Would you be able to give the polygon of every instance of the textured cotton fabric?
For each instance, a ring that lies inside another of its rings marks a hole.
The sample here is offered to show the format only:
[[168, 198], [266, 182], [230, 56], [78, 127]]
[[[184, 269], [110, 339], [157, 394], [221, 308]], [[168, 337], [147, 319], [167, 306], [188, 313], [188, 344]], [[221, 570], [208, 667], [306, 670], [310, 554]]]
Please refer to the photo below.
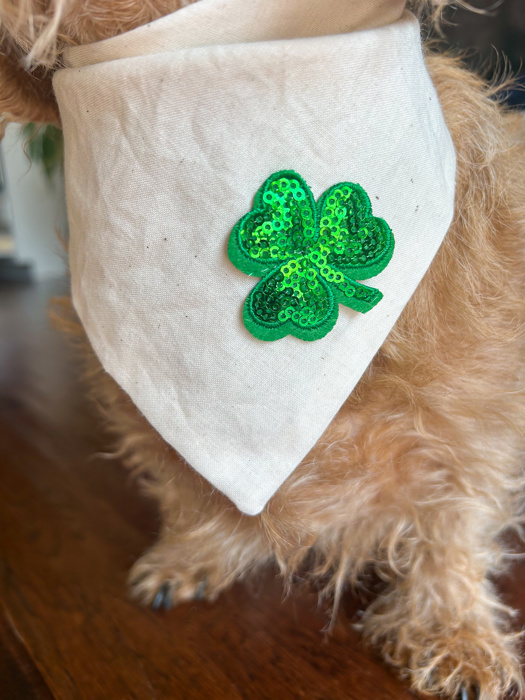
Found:
[[[453, 215], [455, 152], [424, 62], [417, 21], [408, 12], [389, 26], [345, 33], [351, 25], [348, 0], [202, 0], [172, 15], [120, 37], [66, 51], [66, 68], [55, 73], [54, 84], [64, 126], [73, 303], [104, 368], [124, 389], [154, 428], [200, 473], [247, 514], [257, 514], [315, 444], [365, 371], [423, 276], [445, 236]], [[273, 343], [255, 339], [242, 324], [242, 305], [258, 279], [239, 272], [226, 257], [229, 235], [236, 222], [252, 208], [255, 193], [269, 175], [278, 170], [295, 170], [307, 181], [316, 199], [330, 186], [343, 181], [359, 183], [370, 196], [374, 215], [385, 218], [397, 241], [391, 263], [368, 284], [382, 291], [384, 298], [365, 315], [340, 306], [337, 326], [323, 338], [309, 343], [289, 336]]]

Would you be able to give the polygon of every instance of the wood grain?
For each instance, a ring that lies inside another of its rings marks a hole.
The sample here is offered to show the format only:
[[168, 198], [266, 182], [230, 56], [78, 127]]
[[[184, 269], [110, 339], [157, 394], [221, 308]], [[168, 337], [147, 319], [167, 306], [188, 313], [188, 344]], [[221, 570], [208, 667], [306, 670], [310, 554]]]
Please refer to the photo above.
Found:
[[[62, 282], [0, 290], [0, 700], [221, 700], [294, 700], [407, 700], [414, 697], [374, 655], [363, 648], [351, 625], [360, 602], [348, 595], [331, 636], [327, 636], [328, 607], [318, 605], [315, 591], [301, 588], [286, 599], [275, 571], [270, 569], [256, 579], [238, 584], [213, 604], [204, 602], [184, 604], [169, 612], [153, 612], [128, 600], [125, 581], [128, 569], [137, 556], [154, 541], [158, 523], [154, 505], [142, 497], [120, 464], [104, 455], [110, 442], [83, 398], [76, 362], [61, 336], [50, 329], [46, 317], [47, 298], [61, 291]], [[525, 610], [523, 586], [525, 567], [517, 563], [514, 577], [503, 581], [507, 599]]]

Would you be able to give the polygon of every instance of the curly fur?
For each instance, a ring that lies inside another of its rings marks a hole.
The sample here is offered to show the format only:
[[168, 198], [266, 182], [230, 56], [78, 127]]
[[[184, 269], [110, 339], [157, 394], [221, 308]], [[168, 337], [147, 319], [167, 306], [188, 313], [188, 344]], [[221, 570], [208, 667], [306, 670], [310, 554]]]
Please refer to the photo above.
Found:
[[[509, 690], [523, 690], [516, 634], [511, 628], [512, 611], [500, 602], [490, 581], [508, 565], [504, 533], [513, 528], [521, 532], [523, 479], [523, 436], [525, 432], [523, 338], [525, 315], [525, 131], [521, 117], [505, 112], [493, 99], [493, 90], [450, 58], [429, 53], [427, 61], [457, 150], [458, 163], [455, 219], [434, 262], [395, 327], [356, 388], [316, 446], [257, 518], [242, 515], [228, 500], [192, 471], [149, 425], [118, 386], [100, 367], [67, 301], [59, 302], [60, 325], [84, 347], [89, 385], [114, 434], [119, 454], [139, 477], [145, 490], [159, 501], [163, 524], [159, 542], [137, 562], [130, 577], [133, 594], [149, 603], [163, 586], [176, 601], [204, 593], [213, 600], [229, 584], [270, 560], [276, 561], [287, 581], [306, 567], [337, 603], [346, 584], [358, 586], [363, 572], [373, 569], [383, 583], [383, 591], [366, 610], [361, 622], [364, 637], [407, 677], [415, 690], [454, 697], [461, 689], [479, 688], [481, 700], [501, 699]], [[106, 2], [106, 15], [96, 15], [104, 0], [64, 1], [54, 9], [62, 14], [56, 35], [76, 43], [121, 31], [174, 8], [174, 2]], [[10, 34], [23, 23], [10, 1], [0, 2], [0, 16], [8, 17]], [[431, 4], [419, 2], [421, 12]]]

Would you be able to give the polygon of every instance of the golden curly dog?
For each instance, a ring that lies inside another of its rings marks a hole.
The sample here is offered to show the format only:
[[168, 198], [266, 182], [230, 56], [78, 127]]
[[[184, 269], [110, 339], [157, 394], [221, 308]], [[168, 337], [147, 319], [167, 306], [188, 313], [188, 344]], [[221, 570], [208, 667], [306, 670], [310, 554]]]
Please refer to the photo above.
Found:
[[[525, 141], [521, 117], [503, 110], [493, 99], [495, 90], [463, 68], [457, 60], [427, 51], [427, 61], [458, 155], [455, 219], [435, 260], [386, 342], [318, 444], [257, 517], [245, 516], [186, 465], [143, 418], [125, 394], [101, 368], [84, 337], [90, 386], [118, 442], [119, 453], [136, 473], [148, 475], [146, 490], [158, 499], [163, 521], [160, 541], [135, 564], [130, 577], [133, 594], [146, 602], [167, 603], [203, 596], [213, 599], [235, 580], [273, 558], [286, 578], [306, 566], [337, 601], [345, 585], [356, 583], [364, 570], [372, 568], [384, 583], [384, 590], [365, 612], [362, 621], [363, 636], [408, 677], [414, 689], [434, 694], [495, 699], [523, 688], [516, 636], [508, 625], [512, 613], [496, 596], [491, 578], [504, 568], [507, 552], [501, 535], [510, 528], [520, 530], [523, 477], [521, 453], [525, 428], [523, 334], [525, 318]], [[182, 0], [1, 0], [0, 7], [4, 47], [0, 60], [0, 109], [6, 121], [60, 122], [50, 80], [62, 47], [110, 37], [179, 9]], [[397, 20], [404, 8], [405, 0], [347, 0], [356, 6], [356, 28]], [[414, 0], [409, 6], [424, 20], [446, 3]], [[80, 339], [83, 331], [63, 302], [62, 325]]]

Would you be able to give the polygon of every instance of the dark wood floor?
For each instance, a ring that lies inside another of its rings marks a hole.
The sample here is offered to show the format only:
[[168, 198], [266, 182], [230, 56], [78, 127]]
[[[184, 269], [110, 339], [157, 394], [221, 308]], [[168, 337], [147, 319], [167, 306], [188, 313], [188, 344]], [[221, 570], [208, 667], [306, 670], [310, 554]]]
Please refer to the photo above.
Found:
[[[109, 441], [83, 397], [74, 360], [61, 336], [49, 328], [46, 316], [47, 298], [66, 289], [64, 282], [13, 288], [0, 288], [0, 700], [183, 700], [187, 699], [276, 700], [407, 700], [414, 697], [374, 655], [363, 649], [351, 626], [360, 602], [348, 596], [331, 637], [326, 637], [327, 607], [318, 607], [314, 592], [300, 591], [284, 600], [282, 586], [272, 569], [250, 583], [238, 584], [215, 603], [194, 602], [160, 614], [128, 601], [125, 582], [127, 570], [138, 555], [154, 541], [158, 523], [153, 505], [140, 496], [121, 465], [103, 456]], [[525, 611], [525, 564], [516, 564], [512, 578], [499, 583], [507, 601]]]

